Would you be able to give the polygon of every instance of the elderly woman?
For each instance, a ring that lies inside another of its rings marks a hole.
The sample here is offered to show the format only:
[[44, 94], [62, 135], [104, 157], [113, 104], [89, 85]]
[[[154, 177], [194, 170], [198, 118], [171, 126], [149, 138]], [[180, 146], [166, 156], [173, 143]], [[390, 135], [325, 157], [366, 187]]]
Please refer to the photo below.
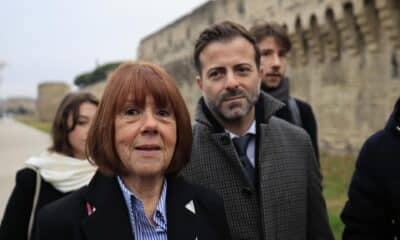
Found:
[[37, 211], [45, 205], [62, 197], [88, 184], [96, 172], [96, 168], [86, 160], [85, 147], [88, 132], [97, 109], [98, 101], [94, 96], [88, 93], [71, 93], [64, 97], [58, 108], [53, 122], [51, 134], [52, 138], [52, 146], [37, 156], [33, 156], [26, 161], [27, 166], [17, 172], [15, 187], [9, 199], [3, 219], [0, 226], [0, 239], [24, 240], [31, 239], [31, 235]]
[[222, 199], [212, 192], [201, 187], [187, 183], [179, 174], [190, 158], [192, 138], [189, 114], [182, 97], [170, 76], [163, 70], [153, 64], [140, 62], [129, 62], [120, 66], [112, 75], [105, 90], [95, 121], [90, 131], [87, 148], [89, 156], [98, 165], [100, 172], [113, 177], [107, 178], [98, 174], [87, 187], [46, 207], [39, 213], [36, 237], [41, 240], [54, 239], [119, 239], [170, 239], [174, 240], [203, 239], [230, 239]]

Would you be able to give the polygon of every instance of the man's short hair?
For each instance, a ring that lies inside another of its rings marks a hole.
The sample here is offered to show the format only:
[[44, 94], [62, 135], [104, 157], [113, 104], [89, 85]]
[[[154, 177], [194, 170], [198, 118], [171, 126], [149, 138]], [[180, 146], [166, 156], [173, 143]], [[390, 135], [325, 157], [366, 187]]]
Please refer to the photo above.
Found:
[[201, 32], [198, 38], [195, 43], [194, 56], [194, 61], [195, 67], [199, 75], [201, 75], [201, 70], [202, 68], [200, 60], [200, 54], [207, 45], [213, 42], [230, 41], [237, 37], [242, 37], [246, 39], [253, 47], [255, 52], [255, 62], [258, 69], [260, 65], [260, 52], [255, 40], [251, 35], [244, 27], [239, 24], [229, 21], [225, 21], [220, 23], [219, 23], [207, 28]]
[[260, 25], [253, 26], [250, 30], [251, 35], [255, 38], [256, 42], [259, 43], [264, 39], [268, 37], [272, 37], [277, 41], [278, 45], [287, 52], [289, 52], [291, 48], [291, 42], [287, 34], [287, 32], [285, 28], [278, 24], [273, 22], [269, 23], [268, 22]]

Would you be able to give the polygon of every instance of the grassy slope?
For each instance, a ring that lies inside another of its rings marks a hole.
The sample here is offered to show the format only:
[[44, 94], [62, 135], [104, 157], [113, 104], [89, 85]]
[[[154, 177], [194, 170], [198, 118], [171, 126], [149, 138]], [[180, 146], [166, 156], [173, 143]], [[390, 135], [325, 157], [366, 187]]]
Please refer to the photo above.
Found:
[[343, 224], [340, 219], [340, 214], [347, 199], [347, 195], [348, 187], [354, 169], [355, 157], [353, 156], [344, 156], [346, 157], [333, 156], [326, 154], [321, 154], [321, 163], [322, 173], [324, 177], [323, 181], [324, 189], [324, 194], [327, 204], [329, 216], [330, 223], [335, 235], [335, 239], [341, 239], [341, 234], [343, 230]]
[[42, 131], [47, 132], [45, 133], [50, 133], [51, 128], [51, 124], [52, 123], [48, 122], [39, 121], [37, 118], [29, 116], [15, 116], [14, 119], [20, 122], [35, 128]]

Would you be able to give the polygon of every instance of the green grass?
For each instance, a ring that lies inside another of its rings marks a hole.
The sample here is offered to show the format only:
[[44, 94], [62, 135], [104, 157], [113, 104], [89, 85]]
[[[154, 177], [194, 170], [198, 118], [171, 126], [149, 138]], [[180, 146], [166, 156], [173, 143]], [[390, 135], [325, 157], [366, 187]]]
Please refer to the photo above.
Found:
[[[321, 167], [323, 176], [324, 194], [327, 204], [330, 223], [336, 239], [341, 239], [341, 235], [343, 231], [344, 226], [340, 219], [340, 214], [347, 199], [348, 186], [354, 169], [355, 156], [335, 156], [322, 153], [321, 156]], [[45, 132], [49, 133], [51, 129], [51, 123], [47, 122], [42, 122], [33, 117], [26, 117], [18, 116], [16, 120]]]
[[33, 116], [15, 116], [14, 119], [22, 123], [37, 129], [47, 133], [50, 133], [51, 129], [51, 122], [44, 122], [39, 120]]
[[347, 199], [347, 194], [348, 188], [353, 171], [354, 170], [355, 156], [334, 156], [322, 153], [321, 156], [321, 167], [323, 176], [324, 194], [328, 209], [330, 223], [336, 239], [341, 239], [341, 235], [343, 231], [344, 226], [340, 219], [340, 214]]

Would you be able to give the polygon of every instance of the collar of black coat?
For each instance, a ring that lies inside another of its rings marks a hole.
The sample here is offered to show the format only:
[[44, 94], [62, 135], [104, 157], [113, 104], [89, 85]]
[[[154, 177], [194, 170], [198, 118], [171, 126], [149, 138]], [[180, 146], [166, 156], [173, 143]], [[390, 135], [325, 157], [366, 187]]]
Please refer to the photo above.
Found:
[[[261, 123], [268, 123], [269, 119], [280, 109], [285, 105], [278, 100], [272, 97], [266, 93], [261, 92], [258, 100], [255, 106], [256, 112], [255, 110], [256, 117], [255, 115], [257, 125]], [[198, 102], [196, 110], [195, 119], [197, 123], [203, 124], [214, 130], [214, 132], [224, 132], [225, 130], [223, 126], [218, 122], [209, 109], [205, 103], [204, 98], [205, 97], [201, 97]]]
[[400, 136], [400, 98], [399, 98], [396, 103], [393, 111], [387, 122], [385, 129], [390, 132], [394, 133], [396, 135]]
[[[82, 229], [86, 236], [86, 239], [90, 240], [121, 239], [132, 239], [132, 229], [128, 209], [123, 198], [123, 194], [118, 184], [116, 177], [107, 177], [98, 172], [90, 183], [83, 195], [83, 199], [82, 203], [86, 209], [88, 202], [94, 211], [91, 215], [87, 214], [83, 217], [82, 224]], [[195, 193], [188, 183], [187, 183], [180, 177], [172, 177], [167, 177], [168, 184], [166, 205], [167, 209], [167, 233], [169, 239], [195, 239], [196, 235], [195, 230], [195, 215], [185, 207], [187, 203], [195, 198]]]

